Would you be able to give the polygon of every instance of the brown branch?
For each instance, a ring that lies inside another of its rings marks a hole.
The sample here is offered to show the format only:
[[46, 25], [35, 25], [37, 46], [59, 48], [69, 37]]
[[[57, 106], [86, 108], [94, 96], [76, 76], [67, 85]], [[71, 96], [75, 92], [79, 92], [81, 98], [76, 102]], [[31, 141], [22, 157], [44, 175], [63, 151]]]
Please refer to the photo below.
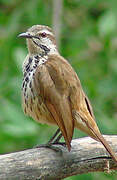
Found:
[[[71, 152], [68, 152], [66, 148], [60, 145], [52, 146], [54, 148], [39, 148], [29, 149], [24, 151], [3, 155], [0, 156], [0, 180], [17, 180], [15, 179], [21, 180], [25, 179], [26, 180], [34, 180], [38, 179], [45, 180], [53, 180], [62, 179], [70, 176], [84, 173], [100, 171], [117, 170], [117, 163], [116, 163], [111, 159], [106, 151], [102, 145], [94, 140], [88, 137], [83, 138], [77, 139], [72, 141], [72, 147]], [[104, 137], [105, 137], [115, 152], [117, 153], [117, 135], [115, 136], [109, 136], [105, 135]]]

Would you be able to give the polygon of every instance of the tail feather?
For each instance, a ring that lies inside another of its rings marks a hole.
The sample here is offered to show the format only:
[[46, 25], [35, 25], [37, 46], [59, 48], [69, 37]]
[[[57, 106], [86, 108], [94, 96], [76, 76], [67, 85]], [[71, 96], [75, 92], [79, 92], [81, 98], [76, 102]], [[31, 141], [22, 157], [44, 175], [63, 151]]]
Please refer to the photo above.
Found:
[[108, 143], [101, 134], [95, 122], [91, 116], [90, 117], [89, 113], [84, 112], [80, 111], [79, 114], [82, 120], [86, 125], [91, 132], [94, 136], [93, 138], [96, 139], [96, 140], [101, 142], [108, 152], [112, 157], [115, 161], [117, 164], [117, 157], [112, 149]]
[[117, 157], [108, 143], [104, 138], [99, 131], [97, 132], [94, 128], [90, 127], [92, 126], [88, 124], [90, 123], [86, 122], [87, 126], [90, 128], [93, 133], [97, 138], [97, 140], [99, 140], [101, 142], [108, 152], [112, 157], [115, 161], [116, 163], [117, 161]]

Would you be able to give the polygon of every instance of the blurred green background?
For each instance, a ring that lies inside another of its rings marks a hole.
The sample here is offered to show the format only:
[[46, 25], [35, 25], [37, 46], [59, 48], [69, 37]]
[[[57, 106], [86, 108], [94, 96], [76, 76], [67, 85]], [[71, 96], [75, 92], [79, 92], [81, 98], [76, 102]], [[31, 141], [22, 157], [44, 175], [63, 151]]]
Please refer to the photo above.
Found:
[[[99, 128], [103, 134], [117, 134], [117, 58], [117, 0], [64, 0], [58, 1], [62, 3], [56, 12], [55, 7], [55, 0], [11, 0], [0, 0], [0, 153], [2, 154], [21, 150], [34, 147], [34, 145], [47, 142], [55, 130], [55, 127], [50, 127], [46, 125], [42, 125], [37, 123], [30, 118], [25, 116], [22, 110], [21, 103], [21, 93], [22, 71], [22, 63], [27, 53], [26, 43], [24, 39], [18, 39], [17, 35], [22, 32], [26, 31], [29, 27], [35, 24], [42, 24], [52, 26], [57, 32], [56, 27], [58, 28], [59, 33], [56, 32], [59, 45], [59, 50], [62, 55], [67, 58], [78, 74], [84, 89], [92, 103]], [[99, 178], [103, 180], [117, 180], [117, 173], [112, 173], [109, 175], [102, 173], [90, 173], [85, 175], [80, 175], [68, 178], [65, 180], [82, 180], [86, 178], [88, 180], [98, 180]], [[74, 138], [85, 136], [84, 134], [77, 130], [74, 132]], [[57, 11], [61, 12], [58, 23], [56, 20]], [[59, 22], [60, 26], [57, 26]]]

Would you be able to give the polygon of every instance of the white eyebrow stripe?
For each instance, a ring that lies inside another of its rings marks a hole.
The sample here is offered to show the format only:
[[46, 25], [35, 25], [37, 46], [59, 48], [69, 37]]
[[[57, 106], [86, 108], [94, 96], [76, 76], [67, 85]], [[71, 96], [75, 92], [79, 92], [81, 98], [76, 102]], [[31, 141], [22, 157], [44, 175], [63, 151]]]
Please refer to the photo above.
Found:
[[42, 33], [46, 32], [44, 33], [51, 35], [52, 35], [54, 34], [46, 29], [43, 30], [39, 32]]

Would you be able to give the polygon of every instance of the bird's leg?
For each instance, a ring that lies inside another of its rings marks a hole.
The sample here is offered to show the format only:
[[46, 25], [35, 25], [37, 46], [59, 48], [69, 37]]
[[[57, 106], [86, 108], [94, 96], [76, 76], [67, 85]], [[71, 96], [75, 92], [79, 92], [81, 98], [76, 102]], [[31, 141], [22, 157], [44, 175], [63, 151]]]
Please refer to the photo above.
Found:
[[[40, 147], [47, 147], [47, 148], [52, 148], [52, 149], [56, 147], [52, 147], [52, 145], [54, 145], [54, 144], [57, 145], [58, 143], [59, 145], [66, 146], [66, 144], [64, 142], [59, 142], [60, 139], [61, 139], [62, 136], [62, 134], [59, 134], [60, 130], [59, 127], [55, 133], [52, 137], [46, 144], [37, 145], [36, 148], [40, 148]], [[57, 137], [58, 134], [60, 135]], [[57, 137], [57, 138], [56, 137]]]
[[[60, 129], [57, 129], [57, 131], [55, 132], [55, 134], [52, 136], [52, 138], [48, 141], [48, 143], [47, 143], [48, 146], [49, 144], [52, 145], [52, 144], [59, 144], [60, 145], [66, 146], [65, 142], [59, 142], [60, 139], [62, 138], [62, 133], [60, 135], [59, 132], [60, 132]], [[58, 134], [59, 134], [59, 136], [57, 137]], [[57, 137], [57, 138], [56, 137]], [[56, 139], [55, 138], [56, 138]]]
[[[52, 147], [52, 144], [55, 144], [54, 142], [57, 142], [57, 140], [58, 140], [63, 136], [60, 137], [57, 137], [57, 139], [55, 139], [56, 137], [59, 133], [60, 132], [60, 129], [58, 128], [54, 135], [52, 136], [52, 138], [45, 144], [36, 145], [34, 148], [46, 147], [49, 148], [49, 147]], [[59, 136], [60, 136], [60, 135]], [[54, 139], [55, 139], [55, 140]]]
[[54, 141], [52, 144], [58, 145], [57, 144], [59, 145], [66, 146], [66, 143], [64, 142], [60, 142], [58, 141], [62, 138], [62, 134], [60, 134]]
[[[65, 142], [59, 142], [60, 139], [62, 138], [62, 134], [59, 134], [60, 131], [60, 129], [57, 129], [57, 131], [55, 133], [52, 138], [51, 138], [47, 144], [49, 145], [49, 144], [52, 145], [52, 144], [59, 144], [60, 145], [66, 146]], [[57, 137], [58, 134], [60, 135]], [[57, 138], [56, 137], [57, 137]], [[56, 138], [56, 139], [55, 138]]]
[[53, 145], [54, 144], [58, 143], [61, 138], [62, 138], [62, 134], [61, 134], [53, 141]]
[[56, 137], [59, 133], [60, 131], [60, 129], [58, 128], [54, 135], [52, 137], [48, 142], [47, 144], [52, 144], [52, 142]]

